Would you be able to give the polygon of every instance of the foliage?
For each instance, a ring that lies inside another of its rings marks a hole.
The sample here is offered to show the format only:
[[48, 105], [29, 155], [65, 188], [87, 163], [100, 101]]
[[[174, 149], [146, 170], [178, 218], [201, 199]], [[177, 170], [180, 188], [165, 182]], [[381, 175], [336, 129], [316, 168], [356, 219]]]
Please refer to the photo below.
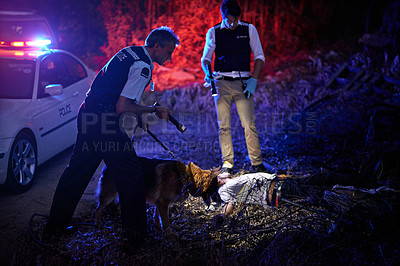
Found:
[[[174, 53], [172, 63], [168, 63], [163, 67], [156, 67], [154, 78], [157, 87], [161, 89], [184, 85], [188, 82], [201, 81], [204, 75], [201, 69], [200, 59], [202, 54], [207, 30], [220, 21], [220, 0], [200, 0], [186, 1], [182, 0], [172, 1], [151, 0], [144, 4], [127, 0], [103, 0], [99, 8], [103, 15], [107, 32], [108, 44], [101, 47], [108, 59], [121, 48], [131, 45], [142, 45], [148, 33], [153, 29], [160, 26], [167, 25], [171, 27], [181, 39], [181, 44]], [[277, 56], [284, 53], [294, 55], [297, 50], [306, 48], [315, 41], [317, 22], [325, 18], [316, 16], [307, 15], [309, 8], [312, 13], [325, 14], [330, 7], [319, 4], [319, 1], [312, 1], [314, 8], [310, 9], [310, 5], [306, 5], [307, 1], [303, 0], [299, 4], [295, 4], [290, 1], [275, 1], [269, 2], [261, 0], [247, 1], [239, 1], [242, 6], [242, 19], [253, 23], [258, 29], [262, 45], [267, 55]]]
[[[176, 51], [172, 62], [163, 67], [156, 67], [156, 86], [160, 89], [181, 86], [194, 81], [202, 81], [203, 75], [200, 65], [200, 59], [207, 29], [220, 21], [219, 8], [222, 0], [199, 0], [187, 1], [157, 0], [141, 1], [119, 0], [76, 0], [64, 1], [42, 0], [33, 1], [23, 0], [16, 0], [3, 5], [16, 8], [31, 8], [47, 18], [60, 39], [60, 47], [74, 53], [93, 69], [98, 70], [121, 48], [131, 45], [142, 45], [147, 34], [155, 27], [165, 25], [172, 27], [181, 38], [182, 43]], [[274, 70], [281, 61], [294, 56], [300, 51], [318, 46], [324, 41], [329, 41], [351, 37], [357, 40], [363, 29], [367, 28], [372, 32], [377, 29], [392, 42], [388, 48], [388, 60], [382, 56], [381, 60], [385, 65], [384, 72], [396, 77], [398, 65], [395, 61], [398, 54], [399, 5], [397, 0], [387, 0], [367, 2], [362, 0], [353, 1], [339, 0], [335, 1], [303, 0], [238, 0], [242, 10], [241, 20], [253, 23], [258, 30], [267, 60], [260, 77], [275, 75]]]

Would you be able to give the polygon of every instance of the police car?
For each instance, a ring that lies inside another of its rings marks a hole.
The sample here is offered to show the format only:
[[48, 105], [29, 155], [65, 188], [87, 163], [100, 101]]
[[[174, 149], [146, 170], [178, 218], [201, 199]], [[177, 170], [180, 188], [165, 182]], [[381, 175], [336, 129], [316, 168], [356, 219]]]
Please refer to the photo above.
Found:
[[78, 58], [66, 51], [55, 49], [48, 49], [44, 46], [51, 44], [51, 40], [45, 39], [25, 41], [20, 40], [9, 42], [0, 40], [0, 184], [5, 184], [8, 190], [23, 192], [31, 186], [37, 170], [37, 166], [74, 144], [76, 136], [76, 119], [78, 110], [85, 97], [95, 73], [84, 65]]

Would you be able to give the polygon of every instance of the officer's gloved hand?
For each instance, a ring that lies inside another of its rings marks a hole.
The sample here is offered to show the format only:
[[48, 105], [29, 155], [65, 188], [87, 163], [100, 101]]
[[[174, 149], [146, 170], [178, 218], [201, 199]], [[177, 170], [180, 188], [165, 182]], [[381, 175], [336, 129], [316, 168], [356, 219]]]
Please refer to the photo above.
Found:
[[257, 83], [257, 79], [251, 77], [251, 78], [245, 81], [246, 85], [246, 87], [243, 92], [247, 96], [248, 100], [254, 92], [255, 92]]

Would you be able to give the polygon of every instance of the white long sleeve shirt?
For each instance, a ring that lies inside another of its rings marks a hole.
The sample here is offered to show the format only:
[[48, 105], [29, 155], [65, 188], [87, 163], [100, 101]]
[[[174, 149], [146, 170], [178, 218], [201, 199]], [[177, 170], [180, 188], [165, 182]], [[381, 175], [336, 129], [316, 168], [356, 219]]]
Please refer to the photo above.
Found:
[[[249, 24], [249, 32], [250, 46], [254, 56], [254, 60], [260, 59], [265, 63], [265, 58], [259, 36], [257, 30], [253, 24]], [[214, 26], [207, 31], [206, 37], [206, 41], [203, 52], [202, 61], [208, 61], [211, 63], [216, 46], [215, 39], [215, 31]], [[249, 77], [251, 72], [240, 72], [240, 76], [238, 71], [233, 71], [231, 72], [219, 72], [215, 74], [219, 75], [228, 76], [233, 78], [244, 77]], [[221, 28], [227, 28], [224, 22], [221, 23]], [[239, 20], [237, 25], [243, 25], [243, 23]]]
[[243, 202], [261, 205], [264, 206], [268, 206], [268, 191], [271, 181], [277, 176], [274, 174], [262, 173], [261, 172], [257, 173], [246, 174], [230, 179], [226, 179], [226, 183], [219, 188], [218, 192], [220, 196], [222, 201], [226, 204], [230, 202], [234, 203], [239, 202]]

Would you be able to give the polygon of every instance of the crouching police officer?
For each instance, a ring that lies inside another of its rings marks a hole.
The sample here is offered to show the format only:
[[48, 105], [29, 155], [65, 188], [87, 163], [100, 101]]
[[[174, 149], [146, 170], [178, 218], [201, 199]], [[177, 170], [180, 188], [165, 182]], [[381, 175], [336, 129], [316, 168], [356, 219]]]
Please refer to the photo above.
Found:
[[168, 108], [160, 106], [143, 106], [138, 104], [144, 90], [151, 81], [153, 67], [153, 62], [162, 65], [171, 58], [176, 46], [180, 43], [177, 35], [169, 27], [161, 27], [153, 30], [148, 36], [144, 46], [133, 46], [122, 49], [100, 70], [93, 82], [87, 97], [81, 107], [78, 116], [78, 131], [77, 138], [69, 164], [60, 178], [53, 200], [48, 221], [45, 228], [44, 237], [64, 232], [70, 222], [76, 207], [90, 180], [102, 160], [113, 173], [114, 181], [119, 193], [122, 223], [128, 247], [139, 247], [143, 244], [147, 231], [145, 189], [142, 169], [130, 139], [121, 125], [121, 119], [124, 114], [132, 113], [138, 115], [145, 113], [155, 113], [159, 118], [168, 120], [168, 116], [171, 112]]

